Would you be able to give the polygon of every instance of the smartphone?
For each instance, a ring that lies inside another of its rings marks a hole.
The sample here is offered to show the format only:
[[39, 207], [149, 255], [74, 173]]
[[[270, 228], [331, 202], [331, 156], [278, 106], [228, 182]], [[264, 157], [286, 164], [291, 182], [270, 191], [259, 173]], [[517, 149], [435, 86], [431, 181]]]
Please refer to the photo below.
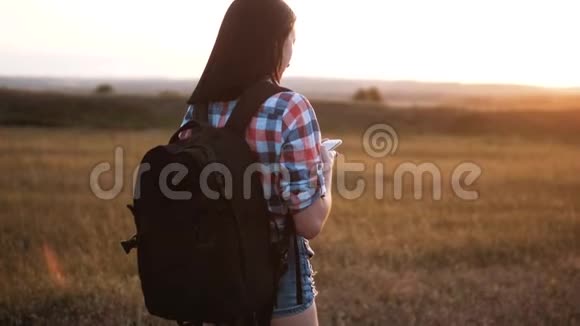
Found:
[[330, 139], [323, 142], [322, 143], [322, 144], [326, 149], [330, 151], [335, 149], [342, 144], [342, 140], [340, 139]]

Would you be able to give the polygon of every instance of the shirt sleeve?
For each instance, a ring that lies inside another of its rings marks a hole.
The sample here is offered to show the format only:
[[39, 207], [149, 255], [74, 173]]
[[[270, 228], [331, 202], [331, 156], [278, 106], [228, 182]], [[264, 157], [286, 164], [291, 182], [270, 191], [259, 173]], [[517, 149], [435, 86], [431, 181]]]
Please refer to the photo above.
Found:
[[319, 124], [314, 110], [309, 101], [302, 95], [295, 93], [289, 101], [288, 106], [283, 115], [282, 132], [282, 142], [280, 161], [282, 176], [280, 180], [281, 194], [291, 213], [296, 213], [308, 207], [326, 193], [322, 162], [320, 153], [321, 135]]
[[183, 119], [181, 124], [180, 127], [185, 125], [188, 122], [193, 119], [194, 110], [193, 112], [194, 107], [193, 105], [189, 105]]

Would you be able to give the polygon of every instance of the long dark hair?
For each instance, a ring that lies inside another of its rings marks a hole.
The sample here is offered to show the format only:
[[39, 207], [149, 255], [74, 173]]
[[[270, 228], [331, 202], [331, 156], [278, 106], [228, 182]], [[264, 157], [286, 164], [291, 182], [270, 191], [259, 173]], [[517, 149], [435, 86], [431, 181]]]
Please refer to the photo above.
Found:
[[281, 78], [283, 49], [285, 41], [293, 29], [296, 18], [290, 7], [282, 0], [234, 0], [225, 15], [214, 46], [203, 73], [188, 103], [207, 103], [213, 101], [227, 101], [237, 99], [247, 87], [261, 80], [268, 78], [279, 84]]

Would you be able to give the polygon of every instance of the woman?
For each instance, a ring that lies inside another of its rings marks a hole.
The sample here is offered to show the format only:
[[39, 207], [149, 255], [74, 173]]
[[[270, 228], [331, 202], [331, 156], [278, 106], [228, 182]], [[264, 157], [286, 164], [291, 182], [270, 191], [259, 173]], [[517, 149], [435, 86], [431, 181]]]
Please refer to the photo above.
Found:
[[[295, 269], [290, 267], [280, 280], [277, 304], [273, 312], [272, 325], [318, 325], [315, 298], [316, 292], [312, 275], [312, 268], [309, 260], [314, 254], [307, 241], [319, 234], [329, 214], [331, 206], [331, 184], [332, 166], [336, 152], [327, 150], [322, 146], [319, 126], [312, 106], [304, 96], [295, 92], [281, 92], [267, 99], [257, 111], [246, 132], [246, 141], [263, 164], [280, 164], [289, 171], [289, 180], [263, 180], [264, 192], [272, 194], [267, 200], [268, 208], [281, 228], [286, 227], [284, 217], [289, 211], [292, 216], [298, 238], [298, 253], [291, 249], [289, 255], [289, 267], [299, 262], [301, 269], [302, 294], [297, 293]], [[209, 121], [214, 127], [223, 127], [236, 105], [236, 101], [245, 89], [259, 81], [267, 80], [279, 84], [282, 76], [291, 59], [295, 40], [295, 15], [283, 0], [235, 0], [226, 13], [212, 52], [200, 80], [188, 102], [189, 106], [182, 125], [194, 117], [195, 103], [208, 103]], [[190, 131], [183, 131], [179, 138], [187, 138]], [[302, 304], [297, 304], [299, 294], [302, 298]]]

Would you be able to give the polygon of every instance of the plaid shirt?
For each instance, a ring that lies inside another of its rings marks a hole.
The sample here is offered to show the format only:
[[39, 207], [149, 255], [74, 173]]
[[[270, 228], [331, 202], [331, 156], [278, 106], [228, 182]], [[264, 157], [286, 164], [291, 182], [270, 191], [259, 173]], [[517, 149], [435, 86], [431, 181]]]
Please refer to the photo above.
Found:
[[[248, 126], [245, 137], [250, 147], [257, 155], [258, 161], [262, 166], [260, 175], [269, 211], [275, 215], [284, 216], [289, 212], [293, 214], [306, 208], [326, 192], [323, 174], [323, 166], [320, 155], [321, 134], [314, 110], [310, 103], [303, 95], [293, 92], [281, 92], [270, 97], [262, 105]], [[213, 127], [224, 127], [237, 102], [236, 100], [225, 102], [213, 102], [208, 106], [209, 122]], [[187, 123], [194, 115], [194, 105], [189, 105], [181, 126]], [[283, 226], [283, 222], [280, 218], [277, 222]]]

